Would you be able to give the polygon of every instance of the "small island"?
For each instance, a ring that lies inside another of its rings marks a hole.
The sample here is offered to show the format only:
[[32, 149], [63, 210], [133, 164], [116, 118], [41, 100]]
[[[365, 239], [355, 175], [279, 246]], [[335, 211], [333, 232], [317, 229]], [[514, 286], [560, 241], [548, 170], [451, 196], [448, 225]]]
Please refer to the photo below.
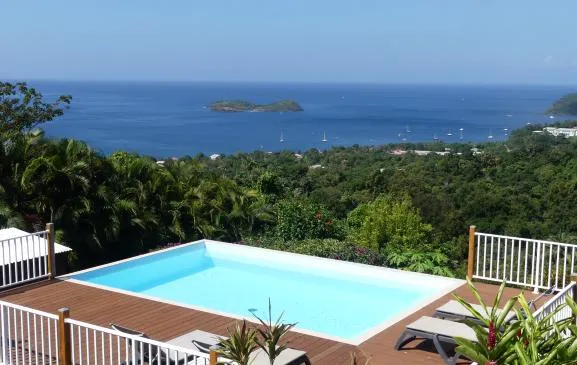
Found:
[[547, 114], [558, 115], [566, 115], [577, 116], [577, 93], [572, 93], [564, 96], [553, 104], [546, 112]]
[[222, 100], [210, 104], [210, 109], [215, 112], [298, 112], [303, 111], [302, 107], [294, 100], [283, 100], [267, 104], [256, 104], [241, 100]]

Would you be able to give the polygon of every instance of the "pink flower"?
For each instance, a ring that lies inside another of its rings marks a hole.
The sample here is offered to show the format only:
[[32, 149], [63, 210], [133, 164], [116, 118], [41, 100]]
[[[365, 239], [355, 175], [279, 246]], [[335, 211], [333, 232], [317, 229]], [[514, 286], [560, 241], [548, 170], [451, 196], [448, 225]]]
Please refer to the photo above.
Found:
[[495, 347], [496, 341], [496, 334], [495, 327], [493, 321], [490, 321], [488, 331], [488, 339], [487, 346], [489, 350], [491, 350]]

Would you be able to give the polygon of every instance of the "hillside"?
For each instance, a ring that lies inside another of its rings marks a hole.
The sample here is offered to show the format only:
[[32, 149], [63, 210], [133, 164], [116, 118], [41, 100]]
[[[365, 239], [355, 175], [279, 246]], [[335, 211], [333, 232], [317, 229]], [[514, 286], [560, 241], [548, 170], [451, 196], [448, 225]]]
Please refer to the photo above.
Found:
[[572, 93], [564, 96], [554, 103], [546, 112], [547, 114], [560, 115], [566, 115], [577, 116], [577, 93]]

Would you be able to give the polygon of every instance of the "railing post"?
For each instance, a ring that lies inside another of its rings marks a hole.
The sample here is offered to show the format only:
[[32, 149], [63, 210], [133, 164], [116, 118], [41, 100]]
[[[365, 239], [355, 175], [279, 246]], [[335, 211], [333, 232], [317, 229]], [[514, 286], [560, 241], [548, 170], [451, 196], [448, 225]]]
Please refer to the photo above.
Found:
[[59, 341], [58, 352], [60, 361], [60, 365], [72, 365], [71, 361], [70, 330], [70, 324], [66, 323], [66, 319], [70, 318], [70, 310], [66, 308], [59, 309], [58, 330], [58, 343]]
[[467, 275], [468, 280], [472, 280], [473, 276], [474, 266], [475, 244], [475, 231], [476, 227], [472, 224], [469, 228], [469, 241], [468, 254]]
[[1, 334], [2, 338], [1, 343], [2, 348], [1, 355], [1, 364], [11, 364], [10, 354], [9, 350], [11, 346], [11, 342], [10, 335], [8, 328], [9, 314], [6, 306], [2, 305], [0, 315], [1, 319]]
[[[576, 304], [577, 302], [577, 273], [573, 272], [571, 274], [571, 281], [576, 284], [574, 285], [573, 286], [571, 298]], [[573, 315], [573, 324], [577, 323], [577, 315], [576, 313], [572, 313]]]
[[48, 270], [49, 278], [52, 279], [54, 278], [56, 274], [55, 253], [55, 247], [54, 226], [53, 222], [46, 224], [46, 238], [47, 244], [48, 266]]
[[217, 351], [211, 349], [209, 355], [209, 365], [217, 365], [217, 361], [218, 355]]
[[540, 280], [541, 253], [541, 243], [540, 241], [536, 241], [536, 251], [537, 249], [536, 256], [536, 260], [534, 280], [534, 293], [537, 294], [539, 290]]

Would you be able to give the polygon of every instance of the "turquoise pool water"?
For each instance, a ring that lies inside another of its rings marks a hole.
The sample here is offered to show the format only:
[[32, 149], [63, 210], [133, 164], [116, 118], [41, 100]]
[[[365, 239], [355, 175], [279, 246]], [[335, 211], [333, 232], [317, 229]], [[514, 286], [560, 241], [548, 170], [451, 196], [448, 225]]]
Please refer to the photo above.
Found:
[[[398, 315], [423, 300], [439, 292], [439, 285], [409, 285], [399, 278], [404, 274], [393, 271], [375, 276], [365, 274], [373, 270], [380, 270], [371, 267], [324, 260], [319, 264], [317, 259], [252, 248], [214, 245], [201, 243], [189, 245], [82, 273], [71, 275], [75, 279], [215, 311], [252, 318], [251, 312], [265, 318], [270, 297], [275, 318], [283, 310], [286, 322], [297, 322], [298, 328], [352, 341], [372, 328]], [[353, 272], [356, 267], [360, 267], [360, 274]], [[430, 277], [424, 276], [427, 281], [435, 282]], [[348, 270], [340, 270], [343, 264]]]

